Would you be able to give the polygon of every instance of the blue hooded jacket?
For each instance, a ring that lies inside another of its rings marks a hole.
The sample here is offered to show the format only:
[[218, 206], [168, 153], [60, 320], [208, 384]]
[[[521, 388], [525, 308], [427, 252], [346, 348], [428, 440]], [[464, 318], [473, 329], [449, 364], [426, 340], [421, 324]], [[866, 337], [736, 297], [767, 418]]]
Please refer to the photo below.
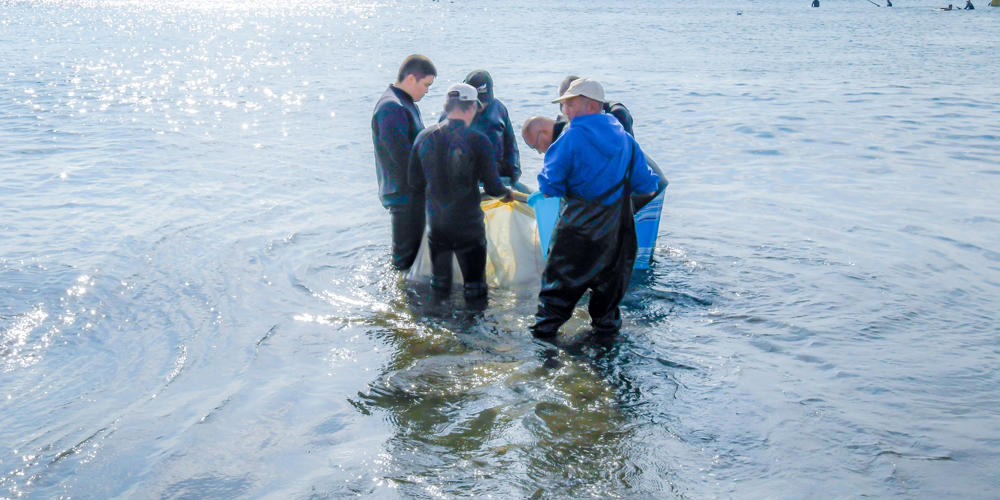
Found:
[[[634, 148], [635, 160], [630, 181], [632, 193], [646, 194], [657, 192], [659, 178], [649, 167], [641, 150], [635, 140], [628, 134], [613, 115], [599, 113], [576, 117], [546, 152], [542, 171], [538, 176], [539, 190], [547, 197], [561, 197], [567, 195], [592, 201], [624, 178]], [[606, 206], [620, 199], [621, 189], [599, 201]]]

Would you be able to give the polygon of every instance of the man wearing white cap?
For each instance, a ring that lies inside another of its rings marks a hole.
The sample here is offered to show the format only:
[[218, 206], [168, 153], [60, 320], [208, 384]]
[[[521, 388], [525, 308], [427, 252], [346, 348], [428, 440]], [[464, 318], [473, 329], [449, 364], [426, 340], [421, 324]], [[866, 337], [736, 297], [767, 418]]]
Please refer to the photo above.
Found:
[[656, 192], [659, 178], [649, 167], [640, 148], [614, 116], [603, 113], [604, 93], [601, 84], [592, 78], [581, 78], [574, 81], [563, 95], [554, 101], [561, 104], [563, 113], [570, 118], [570, 124], [547, 150], [542, 170], [538, 177], [540, 192], [546, 196], [563, 197], [563, 204], [551, 238], [546, 266], [542, 279], [536, 323], [532, 328], [533, 336], [544, 339], [554, 339], [560, 326], [570, 318], [577, 303], [588, 289], [592, 292], [588, 309], [595, 335], [612, 336], [620, 329], [621, 321], [619, 306], [629, 282], [635, 259], [637, 246], [630, 194], [649, 195]]
[[436, 292], [447, 295], [452, 282], [452, 267], [453, 255], [457, 258], [464, 280], [466, 299], [482, 299], [488, 294], [485, 280], [486, 242], [484, 214], [480, 206], [480, 181], [486, 193], [509, 202], [513, 200], [513, 193], [501, 183], [496, 168], [494, 151], [490, 141], [485, 135], [468, 127], [481, 107], [476, 88], [464, 83], [456, 83], [449, 88], [444, 109], [448, 118], [422, 131], [415, 139], [409, 163], [408, 184], [417, 191], [426, 193], [426, 211], [429, 227], [428, 240], [432, 263], [431, 285]]

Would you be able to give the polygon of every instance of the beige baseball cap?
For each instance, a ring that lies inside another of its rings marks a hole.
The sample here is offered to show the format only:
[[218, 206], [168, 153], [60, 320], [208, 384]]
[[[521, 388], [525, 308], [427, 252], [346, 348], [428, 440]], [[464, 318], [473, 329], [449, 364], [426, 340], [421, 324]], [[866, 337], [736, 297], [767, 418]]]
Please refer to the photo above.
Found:
[[484, 106], [478, 99], [478, 93], [476, 88], [464, 83], [456, 83], [449, 87], [446, 94], [446, 98], [449, 100], [456, 100], [462, 102], [475, 102], [477, 111], [482, 110]]
[[603, 89], [601, 85], [598, 81], [591, 78], [582, 78], [574, 80], [563, 95], [551, 102], [558, 103], [574, 97], [583, 96], [599, 102], [605, 102], [605, 98]]

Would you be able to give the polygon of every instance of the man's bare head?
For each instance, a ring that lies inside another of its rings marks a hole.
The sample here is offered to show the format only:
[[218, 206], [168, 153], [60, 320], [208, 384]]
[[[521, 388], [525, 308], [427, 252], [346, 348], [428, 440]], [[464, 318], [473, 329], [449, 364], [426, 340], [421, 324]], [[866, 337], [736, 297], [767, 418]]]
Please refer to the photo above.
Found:
[[530, 118], [524, 122], [522, 129], [522, 137], [529, 148], [533, 149], [541, 154], [545, 153], [553, 141], [554, 129], [555, 121], [546, 117], [536, 116]]

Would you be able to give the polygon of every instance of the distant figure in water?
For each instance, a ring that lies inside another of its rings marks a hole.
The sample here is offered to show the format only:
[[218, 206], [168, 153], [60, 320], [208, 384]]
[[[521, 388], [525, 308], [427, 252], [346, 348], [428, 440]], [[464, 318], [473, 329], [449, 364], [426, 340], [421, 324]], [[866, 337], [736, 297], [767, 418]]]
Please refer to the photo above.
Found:
[[972, 5], [971, 0], [967, 0], [966, 7], [965, 5], [965, 10], [974, 10], [975, 8], [973, 4]]
[[892, 6], [891, 0], [887, 0], [887, 7], [892, 7], [893, 5]]
[[818, 0], [813, 0], [812, 4], [811, 5], [812, 7], [817, 8], [820, 6], [820, 1]]
[[946, 8], [941, 8], [941, 10], [948, 11], [953, 10], [953, 6], [952, 4], [948, 4], [950, 5]]

